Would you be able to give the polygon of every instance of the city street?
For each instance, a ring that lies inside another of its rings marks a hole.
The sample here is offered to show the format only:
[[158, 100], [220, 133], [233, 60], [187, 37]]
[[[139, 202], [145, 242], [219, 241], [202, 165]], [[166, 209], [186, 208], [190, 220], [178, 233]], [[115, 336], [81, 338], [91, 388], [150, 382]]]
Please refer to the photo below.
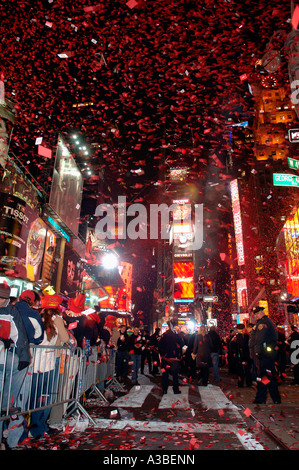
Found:
[[[144, 458], [155, 455], [169, 455], [169, 451], [197, 459], [199, 450], [250, 450], [271, 451], [288, 449], [299, 450], [298, 428], [299, 418], [299, 408], [298, 401], [299, 387], [290, 385], [291, 377], [287, 377], [285, 381], [280, 387], [282, 398], [282, 404], [274, 405], [269, 397], [266, 405], [254, 405], [255, 388], [238, 388], [235, 380], [224, 367], [220, 372], [221, 380], [220, 385], [214, 385], [212, 377], [208, 387], [198, 386], [196, 382], [187, 383], [182, 375], [181, 380], [181, 394], [175, 395], [170, 386], [167, 395], [162, 395], [160, 384], [161, 377], [147, 374], [138, 376], [139, 385], [127, 385], [124, 391], [115, 391], [113, 399], [109, 399], [109, 405], [102, 405], [101, 400], [94, 395], [87, 398], [85, 405], [86, 412], [95, 420], [96, 425], [90, 425], [83, 431], [75, 431], [69, 426], [41, 440], [31, 440], [25, 445], [25, 449], [62, 450], [94, 450], [101, 451], [97, 458], [110, 459], [109, 463], [117, 463], [110, 460], [126, 455], [143, 457], [133, 451], [145, 451]], [[81, 415], [81, 422], [87, 426], [85, 417]], [[74, 416], [69, 422], [75, 424]]]
[[[299, 450], [299, 53], [299, 1], [175, 0], [108, 0], [98, 3], [91, 0], [49, 0], [23, 1], [11, 0], [1, 4], [0, 123], [0, 450], [44, 451], [50, 458], [68, 450], [66, 465], [185, 465], [201, 465], [202, 451], [237, 451], [229, 461], [237, 466], [240, 452], [257, 451], [267, 456], [281, 450]], [[96, 450], [89, 459], [75, 461], [79, 452]]]

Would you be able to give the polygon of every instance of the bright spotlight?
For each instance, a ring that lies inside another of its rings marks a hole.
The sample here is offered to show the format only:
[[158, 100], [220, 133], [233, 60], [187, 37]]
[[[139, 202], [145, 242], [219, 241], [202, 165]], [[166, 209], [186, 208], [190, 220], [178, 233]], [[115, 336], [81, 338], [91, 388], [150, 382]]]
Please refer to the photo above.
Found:
[[108, 253], [104, 255], [102, 262], [104, 268], [109, 269], [113, 269], [117, 267], [118, 265], [118, 258], [115, 254], [111, 253]]

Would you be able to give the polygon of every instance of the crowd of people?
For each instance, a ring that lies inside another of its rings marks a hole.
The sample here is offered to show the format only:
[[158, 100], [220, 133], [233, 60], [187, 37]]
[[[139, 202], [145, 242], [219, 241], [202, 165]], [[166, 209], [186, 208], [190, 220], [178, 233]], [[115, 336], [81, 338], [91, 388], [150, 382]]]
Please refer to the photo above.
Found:
[[[51, 431], [49, 422], [57, 422], [58, 416], [62, 419], [63, 412], [61, 407], [49, 407], [55, 400], [55, 395], [59, 386], [59, 369], [61, 365], [61, 352], [58, 347], [66, 346], [72, 350], [78, 347], [85, 351], [92, 346], [106, 347], [110, 339], [111, 333], [104, 327], [105, 321], [98, 307], [87, 313], [88, 309], [85, 305], [86, 296], [82, 293], [75, 298], [69, 298], [66, 305], [63, 296], [56, 295], [41, 295], [33, 290], [24, 290], [17, 299], [10, 296], [10, 287], [6, 284], [0, 284], [0, 401], [1, 409], [10, 419], [0, 420], [0, 441], [2, 448], [13, 449], [29, 438], [40, 438]], [[30, 423], [22, 414], [18, 414], [23, 407], [33, 410], [30, 414]], [[6, 431], [6, 439], [3, 440], [3, 431]], [[39, 347], [33, 351], [32, 346]]]
[[212, 374], [214, 383], [219, 383], [221, 379], [219, 371], [223, 367], [236, 378], [238, 387], [251, 387], [256, 384], [256, 395], [253, 403], [266, 404], [268, 390], [274, 404], [281, 403], [278, 385], [286, 379], [286, 371], [289, 366], [294, 376], [292, 384], [299, 385], [299, 365], [290, 360], [299, 339], [299, 332], [295, 325], [291, 325], [291, 334], [286, 337], [284, 326], [276, 326], [265, 312], [264, 307], [256, 307], [253, 311], [254, 323], [240, 324], [235, 325], [227, 336], [221, 337], [213, 324], [209, 329], [204, 325], [199, 326], [198, 331], [184, 332], [180, 329], [175, 319], [168, 321], [168, 330], [161, 335], [158, 327], [152, 335], [135, 327], [131, 332], [124, 324], [120, 330], [117, 341], [116, 378], [120, 381], [128, 380], [129, 368], [132, 375], [132, 384], [138, 384], [138, 372], [144, 373], [144, 365], [147, 361], [149, 374], [156, 375], [161, 372], [161, 383], [163, 394], [167, 393], [170, 373], [172, 377], [172, 386], [174, 394], [179, 394], [179, 374], [183, 375], [187, 381], [197, 380], [201, 386], [207, 386]]
[[51, 423], [56, 423], [62, 419], [65, 409], [58, 406], [42, 407], [52, 404], [54, 399], [44, 389], [58, 380], [59, 355], [44, 354], [42, 348], [32, 357], [31, 346], [67, 346], [74, 351], [78, 346], [87, 356], [92, 347], [96, 347], [99, 363], [107, 361], [109, 348], [115, 352], [114, 375], [117, 381], [137, 385], [139, 376], [147, 372], [153, 376], [161, 377], [162, 394], [167, 394], [171, 382], [174, 394], [180, 394], [180, 376], [184, 377], [184, 383], [195, 381], [202, 386], [207, 386], [212, 379], [215, 384], [221, 382], [222, 368], [237, 378], [238, 387], [257, 385], [254, 403], [266, 403], [268, 391], [274, 403], [280, 403], [279, 383], [285, 380], [287, 368], [291, 368], [294, 376], [293, 385], [299, 385], [299, 364], [291, 359], [299, 342], [299, 332], [295, 325], [291, 326], [291, 334], [286, 337], [284, 326], [275, 326], [262, 307], [256, 307], [253, 311], [254, 323], [239, 324], [232, 328], [227, 336], [221, 337], [214, 326], [201, 325], [198, 330], [184, 332], [179, 328], [177, 319], [169, 319], [167, 331], [163, 332], [157, 327], [152, 333], [137, 326], [130, 327], [124, 323], [114, 329], [106, 326], [106, 317], [97, 306], [91, 309], [85, 306], [86, 297], [84, 292], [66, 302], [60, 295], [42, 295], [32, 290], [26, 290], [16, 299], [11, 298], [8, 284], [0, 284], [0, 384], [2, 388], [0, 398], [2, 410], [9, 409], [9, 416], [25, 402], [30, 410], [30, 425], [22, 415], [17, 415], [14, 419], [0, 420], [0, 444], [5, 429], [7, 437], [1, 445], [9, 449], [15, 448], [27, 438], [40, 438], [51, 431]]

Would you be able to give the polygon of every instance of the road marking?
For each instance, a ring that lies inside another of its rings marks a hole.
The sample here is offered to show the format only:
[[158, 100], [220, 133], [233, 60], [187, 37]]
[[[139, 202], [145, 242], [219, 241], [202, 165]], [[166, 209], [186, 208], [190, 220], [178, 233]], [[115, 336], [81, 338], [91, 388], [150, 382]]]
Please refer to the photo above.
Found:
[[110, 405], [113, 406], [118, 406], [124, 408], [130, 407], [133, 408], [140, 408], [148, 394], [149, 394], [154, 387], [154, 385], [143, 385], [139, 386], [133, 386], [127, 395], [118, 398]]
[[96, 424], [96, 428], [120, 431], [125, 429], [128, 430], [146, 432], [167, 433], [188, 432], [193, 434], [197, 433], [200, 434], [213, 433], [234, 434], [239, 440], [243, 447], [247, 450], [264, 450], [263, 446], [253, 438], [251, 434], [235, 425], [212, 423], [169, 423], [158, 421], [150, 421], [124, 420], [95, 419]]
[[[204, 433], [219, 433], [234, 434], [242, 445], [247, 450], [264, 450], [264, 448], [252, 435], [246, 431], [246, 424], [237, 407], [230, 401], [219, 387], [209, 384], [207, 387], [199, 386], [198, 390], [200, 397], [200, 402], [206, 410], [223, 410], [231, 412], [240, 422], [237, 424], [228, 424], [189, 422], [170, 423], [161, 421], [143, 421], [124, 419], [117, 420], [111, 419], [95, 419], [97, 428], [115, 430], [131, 429], [135, 431], [172, 433], [181, 432]], [[132, 387], [128, 394], [117, 399], [111, 403], [111, 407], [128, 408], [141, 408], [147, 396], [153, 389], [155, 385], [142, 385]], [[159, 409], [165, 409], [178, 408], [185, 409], [189, 408], [189, 402], [188, 398], [189, 390], [189, 386], [182, 386], [180, 389], [182, 393], [176, 396], [170, 388], [167, 394], [162, 396], [159, 405]]]
[[238, 418], [242, 417], [239, 412], [237, 407], [228, 399], [221, 389], [217, 386], [211, 385], [209, 383], [207, 387], [201, 386], [198, 387], [199, 392], [202, 404], [206, 409], [211, 409], [218, 410], [222, 409], [228, 410]]
[[189, 387], [181, 387], [181, 394], [178, 395], [173, 393], [172, 389], [168, 389], [167, 394], [163, 396], [161, 400], [158, 408], [161, 409], [171, 408], [180, 409], [185, 409], [189, 407], [188, 392], [189, 394]]

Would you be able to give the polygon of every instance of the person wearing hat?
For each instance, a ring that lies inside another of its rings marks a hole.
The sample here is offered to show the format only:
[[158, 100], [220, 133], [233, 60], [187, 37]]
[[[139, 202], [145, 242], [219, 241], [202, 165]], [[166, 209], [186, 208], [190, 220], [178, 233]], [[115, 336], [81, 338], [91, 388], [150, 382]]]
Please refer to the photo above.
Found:
[[30, 344], [38, 345], [42, 342], [44, 334], [44, 328], [41, 316], [37, 309], [32, 308], [36, 301], [36, 296], [33, 290], [26, 290], [21, 293], [18, 301], [15, 304], [15, 306], [19, 312], [23, 320], [27, 333]]
[[268, 316], [266, 315], [263, 307], [258, 306], [252, 310], [256, 320], [256, 321], [253, 345], [254, 354], [257, 371], [257, 391], [255, 399], [253, 403], [262, 404], [266, 403], [268, 389], [274, 404], [281, 403], [281, 399], [276, 378], [275, 361], [278, 334], [274, 324]]
[[[10, 406], [22, 407], [21, 394], [21, 389], [31, 358], [28, 338], [22, 317], [17, 309], [13, 306], [9, 304], [10, 294], [10, 288], [7, 284], [1, 283], [0, 286], [0, 392], [3, 392], [1, 405], [2, 410], [6, 410]], [[19, 437], [15, 435], [16, 425], [19, 421], [24, 419], [20, 414], [16, 421], [11, 420], [8, 425], [8, 434], [5, 444], [8, 449], [16, 448]], [[0, 420], [0, 442], [2, 442], [2, 430], [4, 421]], [[15, 354], [12, 348], [13, 344], [15, 347]]]
[[249, 387], [252, 385], [251, 367], [251, 363], [249, 347], [249, 336], [245, 329], [245, 325], [241, 323], [237, 325], [236, 346], [237, 344], [237, 365], [238, 383], [238, 387], [244, 387], [244, 379], [246, 382], [246, 386]]
[[[52, 397], [57, 395], [57, 381], [60, 364], [60, 360], [61, 350], [56, 348], [68, 342], [70, 338], [61, 316], [61, 310], [60, 306], [63, 300], [62, 296], [56, 295], [46, 295], [41, 298], [41, 316], [44, 326], [44, 336], [40, 346], [49, 346], [49, 348], [40, 348], [35, 351], [33, 362], [33, 372], [31, 393], [30, 406], [31, 409], [51, 404]], [[49, 430], [47, 422], [51, 411], [50, 407], [32, 412], [30, 425], [29, 436], [35, 438], [43, 437], [45, 432]], [[46, 401], [42, 401], [43, 397], [47, 397]]]
[[68, 298], [68, 307], [63, 315], [63, 317], [67, 325], [68, 331], [69, 329], [77, 341], [77, 345], [80, 349], [83, 347], [85, 334], [86, 333], [85, 329], [85, 316], [83, 313], [85, 309], [85, 305], [86, 295], [82, 293], [74, 298]]

